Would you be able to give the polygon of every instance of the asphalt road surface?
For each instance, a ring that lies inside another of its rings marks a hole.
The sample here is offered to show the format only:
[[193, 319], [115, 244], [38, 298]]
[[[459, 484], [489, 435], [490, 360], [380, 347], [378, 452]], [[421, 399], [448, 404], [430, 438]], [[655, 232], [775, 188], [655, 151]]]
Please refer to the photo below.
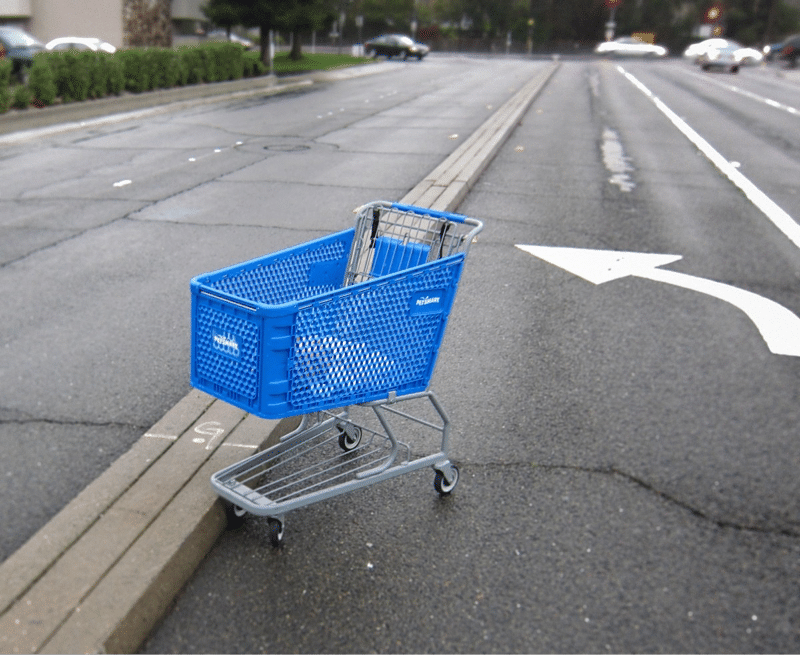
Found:
[[[565, 62], [458, 211], [485, 220], [486, 228], [470, 255], [432, 384], [454, 423], [452, 452], [463, 473], [453, 496], [441, 500], [432, 489], [432, 473], [417, 473], [290, 514], [284, 547], [269, 547], [264, 521], [252, 518], [220, 540], [142, 652], [601, 652], [786, 652], [800, 648], [798, 600], [798, 360], [791, 316], [800, 315], [798, 242], [785, 217], [800, 217], [797, 85], [767, 69], [745, 69], [738, 77], [701, 73], [687, 63], [585, 61]], [[341, 82], [278, 98], [237, 100], [143, 120], [70, 132], [5, 149], [0, 280], [3, 302], [0, 432], [4, 461], [2, 555], [6, 557], [188, 391], [188, 280], [194, 275], [350, 226], [352, 208], [368, 199], [399, 199], [521, 85], [540, 64], [523, 60], [433, 57], [377, 77]], [[671, 255], [654, 262], [628, 254], [602, 259], [598, 251]]]
[[7, 557], [156, 422], [189, 391], [189, 281], [193, 276], [352, 226], [354, 208], [370, 200], [400, 198], [463, 141], [543, 64], [510, 62], [496, 66], [455, 59], [419, 66], [399, 64], [383, 73], [328, 85], [312, 85], [279, 97], [261, 95], [120, 122], [87, 122], [86, 128], [4, 143], [0, 253], [0, 291], [4, 300], [0, 349], [0, 440], [3, 457], [0, 557]]

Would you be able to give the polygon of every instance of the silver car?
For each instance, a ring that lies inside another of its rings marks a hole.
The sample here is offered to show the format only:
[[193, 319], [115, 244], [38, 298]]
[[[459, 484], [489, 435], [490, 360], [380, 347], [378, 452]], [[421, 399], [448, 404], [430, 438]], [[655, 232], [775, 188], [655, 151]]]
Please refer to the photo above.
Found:
[[612, 41], [606, 41], [599, 44], [595, 47], [595, 53], [601, 55], [619, 57], [665, 57], [668, 53], [667, 49], [660, 45], [648, 43], [634, 37], [620, 37]]

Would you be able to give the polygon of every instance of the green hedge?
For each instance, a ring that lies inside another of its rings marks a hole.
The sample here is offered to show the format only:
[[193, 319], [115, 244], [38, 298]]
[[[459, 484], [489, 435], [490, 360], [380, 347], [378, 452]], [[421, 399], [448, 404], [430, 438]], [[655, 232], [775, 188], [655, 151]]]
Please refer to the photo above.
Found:
[[120, 50], [113, 54], [86, 51], [44, 52], [35, 57], [27, 87], [23, 90], [10, 88], [11, 62], [0, 59], [0, 113], [7, 111], [10, 106], [24, 108], [29, 101], [39, 107], [54, 104], [59, 97], [64, 103], [121, 94], [124, 90], [136, 93], [191, 84], [232, 80], [263, 75], [267, 72], [257, 53], [246, 52], [241, 46], [233, 43], [211, 43], [198, 46], [174, 49], [150, 48]]
[[[258, 53], [245, 51], [240, 45], [231, 43], [208, 43], [197, 46], [174, 49], [160, 48], [148, 48], [121, 50], [113, 54], [89, 52], [44, 52], [35, 56], [26, 88], [11, 85], [11, 62], [0, 58], [0, 113], [6, 112], [11, 106], [23, 108], [31, 104], [40, 107], [54, 104], [59, 100], [64, 103], [120, 94], [124, 91], [139, 93], [155, 89], [260, 76], [266, 74], [267, 70]], [[276, 56], [273, 69], [280, 74], [327, 69], [363, 63], [370, 60], [342, 55], [317, 55], [304, 55], [300, 62], [290, 61], [287, 55]]]
[[9, 108], [12, 98], [11, 92], [9, 88], [11, 75], [13, 66], [11, 61], [7, 59], [0, 59], [0, 113], [5, 113]]

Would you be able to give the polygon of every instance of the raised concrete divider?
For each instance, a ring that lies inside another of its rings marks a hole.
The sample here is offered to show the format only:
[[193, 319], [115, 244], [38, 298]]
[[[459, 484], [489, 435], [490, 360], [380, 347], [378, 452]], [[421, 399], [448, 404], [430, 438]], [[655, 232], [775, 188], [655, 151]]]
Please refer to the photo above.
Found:
[[[259, 419], [198, 391], [192, 391], [160, 420], [135, 445], [0, 566], [0, 649], [4, 652], [135, 652], [225, 528], [225, 511], [208, 482], [211, 474], [274, 442], [294, 428], [300, 418], [272, 421]], [[548, 64], [401, 201], [418, 205], [453, 212], [558, 67], [557, 63]]]

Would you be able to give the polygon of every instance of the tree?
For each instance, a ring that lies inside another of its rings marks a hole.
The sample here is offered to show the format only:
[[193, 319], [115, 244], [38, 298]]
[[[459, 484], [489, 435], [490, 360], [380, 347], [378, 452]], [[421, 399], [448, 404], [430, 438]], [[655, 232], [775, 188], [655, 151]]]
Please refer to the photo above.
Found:
[[242, 24], [240, 6], [231, 0], [209, 0], [208, 4], [201, 7], [203, 13], [213, 25], [225, 29], [229, 39], [230, 38], [231, 30], [236, 25]]
[[153, 46], [170, 47], [172, 43], [171, 12], [171, 6], [169, 0], [123, 0], [123, 31], [126, 46]]
[[368, 33], [379, 33], [387, 31], [408, 32], [411, 20], [414, 18], [415, 4], [414, 0], [361, 0], [360, 11], [364, 18]]
[[331, 10], [332, 0], [210, 0], [203, 9], [204, 13], [214, 24], [227, 29], [229, 33], [232, 26], [258, 27], [261, 35], [260, 44], [261, 58], [265, 65], [269, 63], [269, 44], [268, 35], [271, 30], [281, 30], [291, 32], [294, 36], [291, 57], [298, 60], [301, 56], [299, 33], [319, 29], [334, 15]]
[[302, 56], [300, 34], [315, 31], [322, 28], [326, 22], [333, 20], [333, 13], [330, 0], [289, 0], [278, 4], [282, 5], [276, 15], [276, 21], [278, 28], [291, 33], [293, 37], [290, 59], [299, 60]]

